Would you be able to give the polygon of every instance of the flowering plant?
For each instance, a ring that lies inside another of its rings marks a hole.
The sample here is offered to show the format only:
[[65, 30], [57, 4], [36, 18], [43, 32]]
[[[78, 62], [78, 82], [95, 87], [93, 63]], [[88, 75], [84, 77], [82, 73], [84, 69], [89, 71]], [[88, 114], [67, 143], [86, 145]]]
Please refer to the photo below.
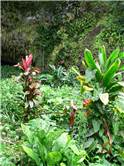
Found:
[[40, 73], [40, 69], [36, 67], [33, 67], [31, 66], [32, 64], [33, 57], [31, 53], [28, 57], [27, 55], [26, 58], [22, 58], [22, 62], [15, 65], [13, 66], [18, 67], [21, 69], [22, 69], [23, 73], [20, 73], [20, 75], [17, 80], [20, 81], [21, 81], [23, 87], [24, 97], [23, 95], [23, 100], [25, 107], [25, 117], [27, 118], [30, 113], [30, 110], [36, 106], [37, 104], [37, 96], [40, 95], [39, 86], [40, 88], [40, 82], [38, 81], [37, 80], [35, 76], [39, 73]]

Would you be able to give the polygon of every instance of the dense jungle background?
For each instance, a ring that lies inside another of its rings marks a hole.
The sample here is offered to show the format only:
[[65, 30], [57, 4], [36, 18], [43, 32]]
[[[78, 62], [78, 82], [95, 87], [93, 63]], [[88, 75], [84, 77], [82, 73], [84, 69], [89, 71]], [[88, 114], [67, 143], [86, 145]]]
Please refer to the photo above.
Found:
[[69, 2], [65, 1], [59, 2], [55, 1], [51, 2], [50, 1], [46, 2], [12, 2], [6, 1], [2, 3], [1, 11], [2, 17], [1, 23], [2, 33], [2, 64], [8, 64], [13, 65], [19, 60], [21, 56], [26, 56], [24, 55], [32, 52], [35, 57], [34, 64], [38, 65], [43, 69], [47, 68], [49, 63], [58, 65], [60, 64], [66, 67], [79, 63], [80, 60], [83, 55], [82, 53], [85, 48], [89, 48], [95, 53], [99, 46], [104, 44], [109, 52], [114, 48], [118, 46], [123, 50], [124, 48], [124, 2], [118, 2], [120, 1], [112, 2], [97, 1], [91, 2], [77, 1]]

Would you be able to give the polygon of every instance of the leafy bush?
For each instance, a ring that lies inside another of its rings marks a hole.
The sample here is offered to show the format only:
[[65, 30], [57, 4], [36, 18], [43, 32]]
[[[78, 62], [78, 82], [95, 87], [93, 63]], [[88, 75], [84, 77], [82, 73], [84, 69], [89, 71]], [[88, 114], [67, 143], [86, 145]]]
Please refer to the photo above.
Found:
[[71, 85], [74, 86], [77, 82], [75, 78], [76, 75], [72, 69], [73, 68], [71, 68], [67, 70], [63, 67], [61, 66], [55, 67], [54, 65], [50, 65], [50, 69], [47, 75], [47, 72], [46, 74], [42, 74], [38, 77], [42, 82], [43, 84], [47, 84], [53, 87], [61, 86], [65, 84], [71, 86]]
[[65, 132], [64, 132], [57, 128], [56, 127], [54, 123], [50, 123], [48, 118], [44, 118], [46, 119], [41, 120], [43, 119], [32, 120], [32, 122], [30, 122], [29, 126], [22, 125], [22, 127], [23, 131], [27, 138], [27, 141], [24, 145], [23, 143], [23, 148], [24, 150], [27, 154], [30, 157], [34, 160], [37, 166], [43, 165], [44, 166], [52, 166], [57, 165], [72, 166], [81, 165], [83, 164], [86, 157], [86, 152], [83, 150], [78, 149], [76, 145], [74, 140], [72, 140], [70, 136]]
[[[120, 127], [117, 127], [119, 123], [118, 114], [114, 112], [114, 109], [118, 110], [120, 109], [121, 114], [123, 114], [124, 113], [119, 106], [115, 105], [114, 104], [118, 98], [119, 95], [121, 91], [121, 97], [123, 101], [123, 88], [124, 84], [122, 80], [122, 76], [123, 68], [121, 59], [124, 57], [124, 53], [123, 52], [121, 53], [119, 49], [114, 50], [109, 57], [106, 56], [106, 52], [104, 47], [101, 47], [99, 51], [98, 59], [93, 58], [92, 53], [87, 49], [85, 50], [84, 55], [84, 59], [83, 63], [86, 69], [85, 71], [85, 75], [81, 75], [76, 71], [78, 75], [77, 79], [80, 81], [81, 85], [81, 91], [83, 95], [89, 94], [89, 97], [84, 100], [83, 103], [83, 109], [85, 112], [84, 114], [87, 118], [87, 133], [85, 136], [85, 142], [83, 142], [84, 146], [87, 150], [87, 151], [92, 157], [92, 152], [103, 154], [108, 161], [114, 162], [118, 164], [122, 164], [124, 160], [119, 158], [123, 155], [118, 151], [122, 151], [122, 146], [121, 141], [123, 136], [121, 136], [120, 141], [120, 147], [117, 148], [116, 144], [116, 140], [114, 139], [115, 135], [120, 133], [119, 130], [121, 131], [124, 130]], [[117, 133], [114, 132], [113, 128], [116, 128], [115, 129]], [[118, 73], [121, 77], [117, 77]], [[116, 154], [118, 154], [118, 156], [114, 157], [115, 155]], [[121, 107], [123, 105], [122, 101], [121, 103]], [[116, 125], [114, 125], [115, 123], [116, 121]]]
[[[108, 58], [107, 59], [106, 52], [106, 51], [104, 47], [101, 47], [99, 51], [98, 58], [98, 60], [94, 60], [94, 59], [91, 52], [87, 49], [86, 49], [84, 53], [85, 59], [85, 63], [83, 60], [83, 64], [86, 65], [86, 84], [92, 82], [92, 80], [96, 82], [94, 83], [98, 82], [99, 86], [99, 87], [103, 88], [103, 92], [109, 92], [112, 96], [111, 92], [115, 92], [123, 88], [123, 82], [121, 82], [123, 77], [122, 78], [123, 70], [122, 60], [124, 57], [124, 53], [119, 50], [118, 48], [112, 52]], [[82, 75], [82, 78], [79, 74], [79, 79], [83, 86], [83, 82], [85, 82], [85, 79]], [[116, 77], [119, 75], [120, 75], [120, 78]], [[90, 77], [91, 76], [93, 77]]]

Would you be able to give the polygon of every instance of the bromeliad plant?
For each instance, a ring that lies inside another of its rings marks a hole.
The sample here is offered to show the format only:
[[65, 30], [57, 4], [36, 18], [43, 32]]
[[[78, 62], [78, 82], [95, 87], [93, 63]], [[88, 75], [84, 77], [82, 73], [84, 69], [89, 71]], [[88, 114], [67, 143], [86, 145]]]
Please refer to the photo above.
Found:
[[33, 57], [31, 53], [28, 57], [27, 55], [26, 58], [22, 58], [22, 62], [17, 64], [17, 65], [14, 66], [16, 67], [20, 67], [18, 68], [22, 69], [23, 73], [20, 73], [20, 76], [18, 77], [18, 81], [21, 81], [23, 88], [24, 95], [23, 96], [23, 100], [25, 107], [25, 113], [24, 117], [27, 119], [29, 114], [30, 114], [32, 108], [33, 108], [38, 104], [37, 101], [37, 96], [40, 95], [39, 86], [40, 88], [40, 82], [36, 80], [36, 75], [40, 73], [40, 72], [39, 68], [34, 67], [30, 66], [32, 65], [32, 61]]

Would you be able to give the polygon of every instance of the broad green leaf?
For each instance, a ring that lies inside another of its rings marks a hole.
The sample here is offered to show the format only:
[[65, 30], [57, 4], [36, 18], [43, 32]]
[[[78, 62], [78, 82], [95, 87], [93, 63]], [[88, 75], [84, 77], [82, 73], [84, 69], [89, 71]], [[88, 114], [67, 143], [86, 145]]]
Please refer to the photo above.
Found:
[[88, 82], [89, 82], [94, 79], [95, 79], [95, 76], [96, 70], [92, 70], [86, 69], [85, 72], [85, 77], [87, 81]]
[[97, 61], [96, 64], [96, 77], [98, 81], [102, 79], [102, 74], [99, 63]]
[[113, 61], [114, 63], [114, 59], [115, 61], [118, 57], [120, 50], [118, 47], [117, 49], [116, 49], [111, 53], [106, 62], [106, 69], [110, 67], [108, 66], [110, 66]]
[[64, 163], [60, 163], [60, 166], [68, 166]]
[[54, 151], [58, 150], [62, 148], [65, 148], [68, 142], [69, 138], [69, 137], [68, 133], [64, 133], [62, 134], [55, 140], [53, 148]]
[[123, 59], [124, 57], [124, 52], [120, 52], [119, 57], [121, 59]]
[[85, 48], [84, 55], [85, 61], [87, 65], [90, 69], [96, 69], [96, 65], [94, 59], [90, 50], [86, 49]]
[[76, 145], [74, 144], [70, 144], [69, 146], [72, 151], [77, 155], [79, 155], [79, 151]]
[[104, 105], [107, 105], [109, 101], [109, 94], [108, 93], [104, 93], [99, 95], [100, 99]]
[[94, 132], [98, 132], [100, 128], [101, 122], [98, 120], [92, 120], [92, 121]]
[[34, 160], [35, 160], [35, 161], [37, 165], [38, 166], [40, 165], [40, 161], [38, 156], [39, 155], [35, 153], [32, 149], [27, 147], [28, 146], [23, 145], [22, 146], [24, 150], [28, 155], [30, 157]]
[[121, 90], [122, 88], [122, 86], [117, 83], [118, 84], [113, 85], [109, 88], [109, 92], [113, 94], [113, 92], [117, 92]]
[[28, 126], [21, 124], [21, 129], [22, 127], [23, 132], [28, 138], [29, 142], [32, 143], [33, 135], [34, 134], [30, 131], [29, 126]]
[[124, 65], [122, 66], [121, 66], [119, 70], [122, 71], [124, 71]]
[[58, 165], [62, 158], [62, 157], [61, 153], [57, 151], [52, 151], [54, 152], [50, 152], [49, 151], [47, 160], [48, 166], [51, 166]]
[[114, 75], [118, 70], [120, 65], [120, 61], [118, 58], [109, 68], [106, 72], [103, 77], [103, 82], [104, 86], [106, 86], [107, 87], [111, 81]]
[[99, 58], [100, 65], [104, 65], [106, 61], [106, 51], [104, 46], [103, 46], [101, 47], [100, 47], [98, 56]]
[[92, 144], [94, 142], [94, 138], [90, 138], [86, 141], [88, 142], [85, 142], [84, 147], [85, 148], [89, 148]]
[[90, 129], [86, 135], [87, 138], [93, 136], [95, 133], [93, 129]]
[[37, 143], [38, 143], [39, 153], [39, 155], [43, 162], [47, 157], [47, 151], [46, 147], [39, 142], [39, 139]]

